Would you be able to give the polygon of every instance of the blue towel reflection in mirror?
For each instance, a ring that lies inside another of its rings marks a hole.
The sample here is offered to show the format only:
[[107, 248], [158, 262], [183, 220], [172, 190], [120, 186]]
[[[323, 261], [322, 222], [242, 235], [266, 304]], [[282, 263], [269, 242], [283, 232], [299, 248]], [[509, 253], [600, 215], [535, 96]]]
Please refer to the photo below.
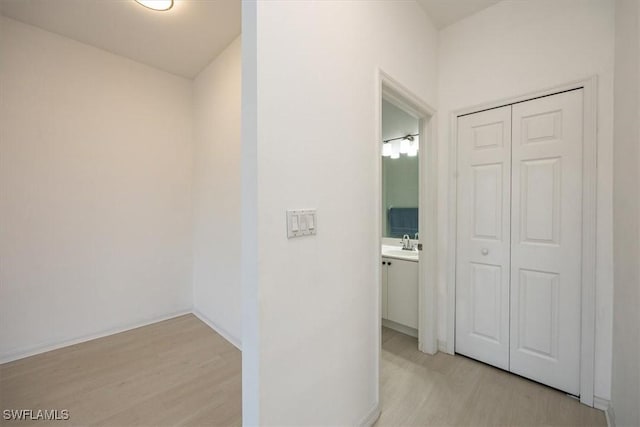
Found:
[[418, 231], [418, 207], [390, 207], [387, 211], [389, 228], [389, 237], [401, 237], [406, 234], [413, 237]]

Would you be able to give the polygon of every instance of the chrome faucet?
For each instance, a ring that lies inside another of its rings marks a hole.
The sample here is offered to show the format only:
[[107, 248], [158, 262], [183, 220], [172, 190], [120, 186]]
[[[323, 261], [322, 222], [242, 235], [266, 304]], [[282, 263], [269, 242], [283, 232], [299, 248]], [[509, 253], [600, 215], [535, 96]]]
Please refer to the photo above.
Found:
[[403, 243], [402, 250], [413, 250], [414, 248], [411, 242], [410, 236], [407, 234], [405, 234], [402, 239], [402, 245]]

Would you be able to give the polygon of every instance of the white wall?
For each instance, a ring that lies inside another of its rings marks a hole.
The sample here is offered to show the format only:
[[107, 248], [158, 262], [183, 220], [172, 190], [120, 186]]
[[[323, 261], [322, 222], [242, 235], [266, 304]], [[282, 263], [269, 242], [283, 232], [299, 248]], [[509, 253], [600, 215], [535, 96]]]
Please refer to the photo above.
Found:
[[[248, 320], [243, 335], [243, 369], [257, 377], [243, 382], [244, 423], [270, 425], [356, 425], [375, 409], [378, 402], [379, 297], [376, 285], [379, 279], [379, 226], [372, 212], [379, 211], [380, 190], [376, 175], [381, 159], [376, 126], [380, 103], [376, 71], [380, 67], [431, 105], [436, 98], [436, 30], [415, 2], [380, 1], [372, 2], [304, 2], [276, 1], [244, 5], [243, 42], [247, 63], [242, 64], [246, 78], [255, 77], [255, 83], [243, 82], [243, 122], [257, 121], [257, 134], [243, 134], [243, 189], [248, 205], [257, 204], [257, 218], [243, 211], [245, 232], [243, 252], [247, 269], [243, 281], [243, 305], [248, 315], [259, 317]], [[287, 240], [285, 210], [292, 208], [317, 208], [317, 236]], [[258, 247], [252, 247], [252, 236]]]
[[192, 163], [191, 82], [106, 52], [0, 16], [1, 34], [0, 81], [3, 89], [0, 107], [0, 348], [0, 357], [5, 360], [43, 347], [125, 327], [191, 308], [191, 171]]
[[614, 310], [612, 403], [616, 426], [640, 426], [640, 314], [640, 200], [640, 13], [640, 7], [637, 0], [616, 0], [615, 100], [614, 145], [614, 186], [613, 191], [614, 211]]
[[415, 134], [419, 133], [419, 120], [389, 101], [383, 99], [382, 104], [382, 134], [381, 138], [384, 140], [400, 137], [410, 134]]
[[193, 234], [194, 246], [193, 286], [195, 311], [236, 345], [240, 344], [242, 329], [241, 309], [240, 250], [241, 227], [240, 220], [240, 146], [241, 84], [241, 41], [239, 37], [196, 77], [193, 85], [194, 107], [194, 230]]
[[[596, 325], [595, 395], [605, 399], [610, 399], [612, 306], [612, 208], [613, 56], [614, 8], [612, 0], [506, 0], [446, 28], [439, 33], [439, 54], [438, 107], [440, 140], [439, 159], [443, 170], [439, 178], [439, 218], [447, 218], [449, 174], [447, 170], [450, 127], [450, 114], [455, 110], [519, 95], [598, 75], [598, 169]], [[440, 262], [438, 311], [439, 339], [446, 340], [446, 264]], [[439, 250], [441, 254], [447, 254], [449, 238], [446, 227], [440, 227]]]
[[241, 133], [241, 246], [242, 330], [242, 417], [244, 426], [256, 426], [260, 424], [260, 318], [261, 314], [259, 294], [258, 271], [258, 189], [257, 124], [257, 77], [258, 73], [257, 54], [258, 35], [257, 20], [257, 2], [242, 2], [242, 44]]

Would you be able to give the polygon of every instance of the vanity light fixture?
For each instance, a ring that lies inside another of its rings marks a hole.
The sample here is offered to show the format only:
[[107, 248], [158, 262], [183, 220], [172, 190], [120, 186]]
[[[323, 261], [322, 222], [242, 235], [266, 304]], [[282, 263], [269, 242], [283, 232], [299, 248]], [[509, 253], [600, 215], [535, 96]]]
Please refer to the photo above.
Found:
[[414, 157], [417, 156], [419, 146], [418, 139], [419, 137], [417, 133], [412, 135], [408, 135], [401, 137], [384, 140], [382, 147], [382, 157], [389, 157], [393, 159], [398, 159], [402, 153], [410, 157]]
[[172, 8], [174, 4], [174, 0], [134, 0], [139, 4], [147, 8], [157, 11], [166, 11]]

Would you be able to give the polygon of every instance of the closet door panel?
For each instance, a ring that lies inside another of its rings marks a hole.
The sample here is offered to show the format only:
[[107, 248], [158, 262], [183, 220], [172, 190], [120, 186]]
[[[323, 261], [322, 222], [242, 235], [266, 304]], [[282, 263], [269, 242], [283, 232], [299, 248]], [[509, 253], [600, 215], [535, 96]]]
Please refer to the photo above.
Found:
[[576, 90], [513, 105], [511, 248], [511, 284], [510, 371], [573, 394], [579, 394], [581, 272], [582, 222], [582, 90]]
[[458, 204], [456, 280], [456, 352], [505, 369], [509, 367], [509, 303], [510, 189], [511, 107], [507, 106], [458, 118], [458, 162], [457, 199]]

